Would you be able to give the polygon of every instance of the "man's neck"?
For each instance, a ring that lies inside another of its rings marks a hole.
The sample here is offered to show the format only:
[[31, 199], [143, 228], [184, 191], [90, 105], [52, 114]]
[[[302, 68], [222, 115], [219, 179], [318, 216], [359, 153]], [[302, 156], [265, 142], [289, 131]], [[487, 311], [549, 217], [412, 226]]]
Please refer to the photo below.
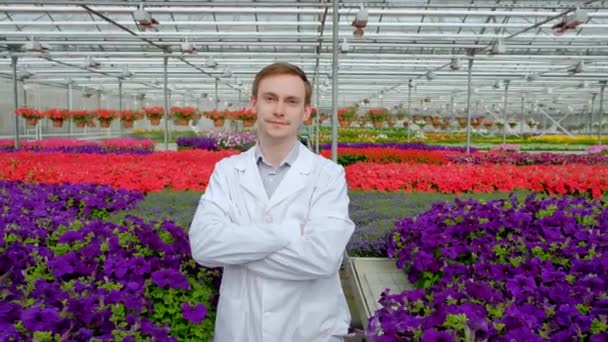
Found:
[[258, 145], [262, 154], [267, 161], [271, 163], [274, 168], [278, 167], [280, 163], [284, 160], [297, 143], [297, 138], [292, 139], [279, 141], [270, 139], [266, 139], [260, 136], [258, 140]]

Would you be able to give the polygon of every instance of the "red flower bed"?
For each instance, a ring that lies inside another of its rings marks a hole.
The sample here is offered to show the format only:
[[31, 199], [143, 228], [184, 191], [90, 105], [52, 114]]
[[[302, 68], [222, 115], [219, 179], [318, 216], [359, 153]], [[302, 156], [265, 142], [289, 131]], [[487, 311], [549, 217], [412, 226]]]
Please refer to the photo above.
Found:
[[231, 151], [214, 152], [202, 150], [185, 150], [177, 152], [158, 152], [147, 155], [83, 154], [46, 153], [24, 152], [0, 153], [0, 179], [5, 180], [23, 181], [33, 183], [46, 183], [51, 184], [68, 182], [73, 183], [90, 183], [105, 184], [118, 188], [147, 192], [160, 191], [167, 187], [176, 190], [204, 190], [208, 183], [209, 178], [216, 162], [223, 158], [239, 152]]
[[471, 165], [467, 164], [455, 165], [399, 164], [356, 163], [347, 167], [346, 172], [347, 181], [350, 189], [366, 190], [439, 192], [446, 193], [510, 191], [524, 189], [553, 194], [590, 194], [596, 198], [601, 197], [603, 192], [608, 189], [608, 166], [568, 165], [540, 165], [522, 166], [485, 164]]
[[[406, 150], [393, 148], [338, 148], [338, 156], [352, 155], [359, 156], [365, 156], [367, 162], [371, 162], [384, 164], [389, 163], [415, 163], [438, 164], [444, 164], [448, 162], [448, 160], [440, 151]], [[327, 158], [331, 158], [331, 150], [322, 150], [320, 154]]]

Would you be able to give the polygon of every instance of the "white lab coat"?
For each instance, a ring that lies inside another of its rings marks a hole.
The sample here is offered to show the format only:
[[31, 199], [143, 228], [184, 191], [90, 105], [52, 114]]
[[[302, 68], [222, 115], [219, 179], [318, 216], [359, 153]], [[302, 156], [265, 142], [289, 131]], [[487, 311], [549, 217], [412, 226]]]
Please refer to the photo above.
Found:
[[[301, 144], [297, 158], [272, 196], [268, 198], [257, 167], [253, 148], [241, 154], [227, 158], [217, 163], [205, 193], [201, 198], [190, 229], [190, 243], [193, 257], [200, 265], [224, 268], [215, 328], [215, 342], [325, 342], [341, 340], [339, 336], [346, 335], [350, 321], [350, 314], [342, 290], [338, 273], [345, 247], [355, 228], [348, 214], [349, 201], [343, 167], [315, 154]], [[305, 224], [302, 236], [300, 224]]]

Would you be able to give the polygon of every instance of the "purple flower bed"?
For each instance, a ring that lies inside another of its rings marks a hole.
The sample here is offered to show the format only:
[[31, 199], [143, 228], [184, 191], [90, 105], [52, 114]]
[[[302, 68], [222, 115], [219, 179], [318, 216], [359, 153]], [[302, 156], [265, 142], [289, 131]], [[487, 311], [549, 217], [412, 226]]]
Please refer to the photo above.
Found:
[[[464, 147], [442, 146], [438, 145], [428, 145], [423, 143], [416, 142], [412, 143], [338, 143], [338, 148], [393, 148], [398, 149], [409, 150], [442, 151], [466, 152], [466, 148]], [[323, 150], [328, 150], [332, 148], [330, 142], [325, 144], [320, 144], [319, 148]], [[477, 152], [477, 149], [471, 147], [470, 152]]]
[[87, 185], [37, 185], [9, 182], [0, 182], [0, 261], [0, 341], [22, 341], [26, 340], [49, 341], [87, 341], [91, 340], [114, 341], [133, 341], [147, 339], [158, 341], [172, 341], [188, 339], [209, 340], [212, 333], [214, 312], [210, 309], [216, 293], [217, 273], [196, 266], [189, 254], [188, 238], [184, 229], [168, 221], [158, 222], [147, 222], [135, 216], [127, 216], [120, 221], [115, 214], [122, 210], [132, 208], [143, 199], [142, 193], [111, 189], [107, 186]]
[[206, 137], [179, 137], [176, 141], [177, 146], [180, 148], [205, 149], [204, 150], [218, 151], [218, 147], [215, 139]]
[[537, 164], [550, 165], [579, 164], [591, 165], [608, 164], [608, 155], [594, 154], [571, 154], [549, 153], [480, 153], [472, 155], [462, 155], [450, 154], [445, 156], [452, 162], [461, 164], [465, 163], [480, 164], [484, 163], [503, 164], [526, 165], [533, 165]]
[[42, 148], [38, 148], [34, 149], [28, 148], [17, 149], [4, 147], [5, 148], [0, 148], [0, 152], [16, 152], [23, 151], [46, 152], [78, 153], [112, 154], [133, 154], [144, 155], [149, 154], [154, 152], [151, 150], [145, 149], [108, 149], [107, 147], [99, 146], [63, 146], [65, 147]]
[[508, 200], [490, 200], [486, 204], [471, 200], [456, 200], [455, 204], [436, 204], [430, 210], [416, 218], [407, 218], [398, 222], [389, 243], [388, 255], [397, 259], [397, 268], [404, 269], [415, 288], [398, 294], [383, 292], [379, 301], [382, 307], [370, 318], [367, 333], [375, 341], [404, 341], [409, 340], [440, 341], [604, 341], [608, 339], [608, 210], [602, 201], [572, 197], [538, 199], [532, 195], [520, 202], [514, 197]]

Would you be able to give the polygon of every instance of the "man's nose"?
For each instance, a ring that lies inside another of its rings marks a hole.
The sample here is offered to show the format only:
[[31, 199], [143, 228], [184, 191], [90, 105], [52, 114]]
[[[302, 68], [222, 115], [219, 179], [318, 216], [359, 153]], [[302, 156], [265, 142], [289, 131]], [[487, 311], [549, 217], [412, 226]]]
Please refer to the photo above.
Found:
[[279, 116], [284, 116], [285, 114], [285, 107], [283, 102], [281, 101], [277, 101], [276, 105], [274, 107], [274, 115]]

